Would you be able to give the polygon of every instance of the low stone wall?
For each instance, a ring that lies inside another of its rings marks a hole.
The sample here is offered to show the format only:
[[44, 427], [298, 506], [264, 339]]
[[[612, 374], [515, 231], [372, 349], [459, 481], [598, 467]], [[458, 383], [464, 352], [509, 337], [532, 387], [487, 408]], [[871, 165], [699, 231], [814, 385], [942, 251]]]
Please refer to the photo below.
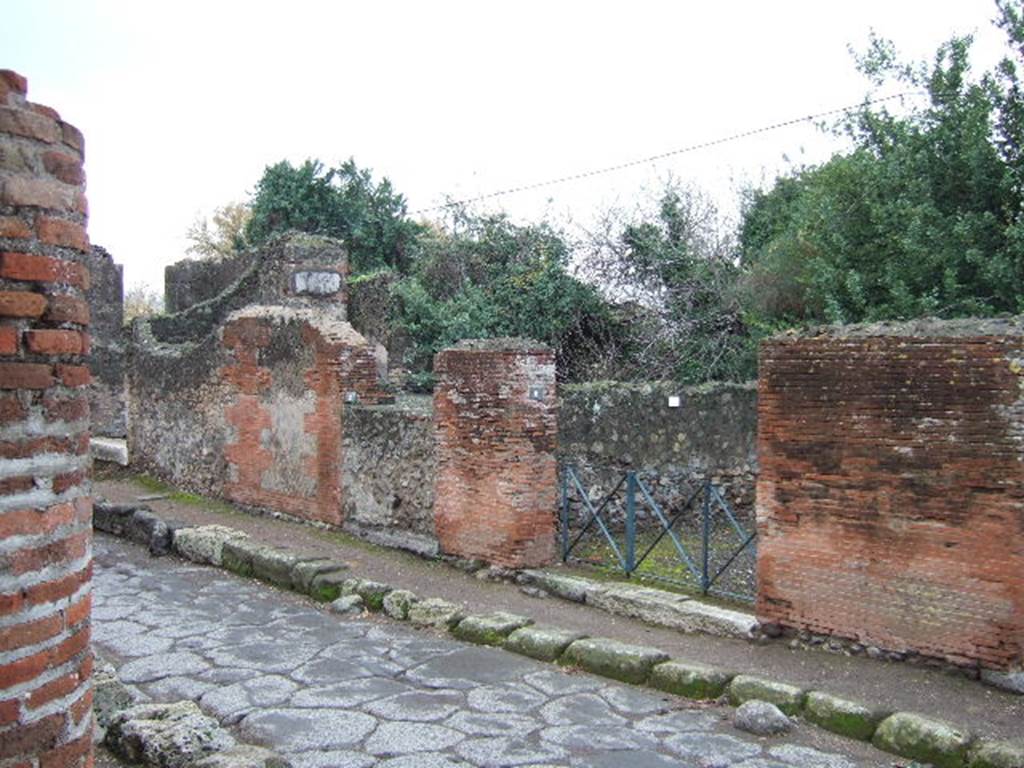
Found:
[[343, 516], [345, 529], [359, 536], [387, 546], [393, 546], [429, 555], [437, 554], [438, 546], [434, 520], [434, 486], [437, 463], [432, 404], [429, 396], [403, 398], [393, 405], [367, 406], [348, 406], [345, 418], [342, 483], [344, 489]]
[[[756, 439], [757, 425], [757, 384], [716, 384], [685, 388], [669, 383], [636, 383], [594, 382], [561, 386], [557, 455], [561, 465], [575, 466], [587, 491], [598, 498], [611, 490], [627, 470], [637, 470], [662, 506], [682, 502], [707, 476], [724, 489], [726, 497], [735, 508], [752, 519], [757, 469]], [[669, 407], [669, 397], [679, 397], [679, 407]]]
[[825, 329], [774, 338], [762, 346], [759, 433], [761, 468], [758, 487], [760, 619], [789, 627], [848, 638], [889, 650], [933, 656], [954, 663], [1000, 669], [1021, 669], [1024, 651], [1024, 317], [1002, 320], [935, 321]]

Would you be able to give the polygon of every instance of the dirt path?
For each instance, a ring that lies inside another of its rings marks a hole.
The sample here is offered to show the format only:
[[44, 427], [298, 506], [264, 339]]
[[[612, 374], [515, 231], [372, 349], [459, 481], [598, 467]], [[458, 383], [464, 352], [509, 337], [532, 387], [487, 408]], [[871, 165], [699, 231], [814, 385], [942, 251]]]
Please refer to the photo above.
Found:
[[[539, 624], [548, 624], [623, 641], [659, 647], [677, 658], [719, 666], [739, 672], [762, 674], [889, 709], [914, 711], [967, 726], [978, 734], [998, 738], [1021, 738], [1024, 719], [1024, 697], [999, 691], [963, 677], [909, 665], [814, 651], [792, 650], [782, 642], [765, 645], [701, 635], [688, 635], [613, 616], [592, 608], [555, 599], [539, 599], [525, 595], [515, 585], [482, 581], [449, 566], [399, 551], [367, 544], [348, 536], [289, 521], [251, 515], [224, 505], [162, 499], [146, 502], [158, 515], [192, 524], [218, 523], [240, 529], [267, 543], [347, 561], [356, 575], [408, 589], [424, 597], [438, 597], [465, 604], [470, 612], [509, 611], [532, 617]], [[132, 479], [97, 479], [94, 493], [114, 502], [132, 502], [153, 493]]]

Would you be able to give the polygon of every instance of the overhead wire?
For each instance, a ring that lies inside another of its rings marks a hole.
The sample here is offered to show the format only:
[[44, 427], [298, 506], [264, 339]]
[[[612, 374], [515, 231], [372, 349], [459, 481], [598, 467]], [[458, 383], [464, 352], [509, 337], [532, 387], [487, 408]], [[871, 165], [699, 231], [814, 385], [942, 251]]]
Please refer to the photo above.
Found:
[[859, 103], [787, 120], [725, 136], [619, 164], [599, 168], [537, 182], [507, 188], [476, 196], [447, 202], [443, 204], [422, 208], [409, 213], [413, 216], [451, 208], [496, 198], [590, 178], [615, 172], [685, 154], [694, 152], [808, 122], [819, 120], [841, 114], [847, 114], [865, 107], [914, 96], [924, 95], [923, 91], [906, 91], [872, 99], [866, 99]]

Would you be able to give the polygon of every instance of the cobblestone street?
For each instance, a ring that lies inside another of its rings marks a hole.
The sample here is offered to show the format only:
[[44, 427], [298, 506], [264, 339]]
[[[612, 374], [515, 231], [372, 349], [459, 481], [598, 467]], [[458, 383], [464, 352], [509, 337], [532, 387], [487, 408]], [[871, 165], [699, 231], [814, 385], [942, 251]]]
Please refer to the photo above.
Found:
[[140, 548], [103, 536], [96, 536], [94, 639], [103, 654], [116, 662], [121, 679], [159, 702], [190, 698], [224, 724], [235, 726], [241, 740], [268, 745], [288, 757], [296, 768], [430, 768], [434, 766], [679, 766], [849, 768], [873, 764], [777, 739], [764, 741], [738, 733], [727, 722], [728, 708], [688, 708], [682, 701], [540, 663], [499, 650], [474, 646], [388, 622], [338, 618], [294, 596], [211, 569], [167, 559], [150, 559]]

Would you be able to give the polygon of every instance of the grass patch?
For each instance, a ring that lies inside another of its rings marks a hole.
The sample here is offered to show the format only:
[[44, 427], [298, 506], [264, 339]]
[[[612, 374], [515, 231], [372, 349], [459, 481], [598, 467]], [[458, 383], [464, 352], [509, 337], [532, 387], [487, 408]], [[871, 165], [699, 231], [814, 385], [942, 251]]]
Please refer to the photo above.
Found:
[[166, 496], [167, 500], [183, 504], [214, 513], [233, 516], [242, 516], [245, 514], [228, 503], [220, 500], [185, 491], [178, 490], [158, 479], [148, 475], [132, 475], [129, 479], [151, 494], [161, 494]]

